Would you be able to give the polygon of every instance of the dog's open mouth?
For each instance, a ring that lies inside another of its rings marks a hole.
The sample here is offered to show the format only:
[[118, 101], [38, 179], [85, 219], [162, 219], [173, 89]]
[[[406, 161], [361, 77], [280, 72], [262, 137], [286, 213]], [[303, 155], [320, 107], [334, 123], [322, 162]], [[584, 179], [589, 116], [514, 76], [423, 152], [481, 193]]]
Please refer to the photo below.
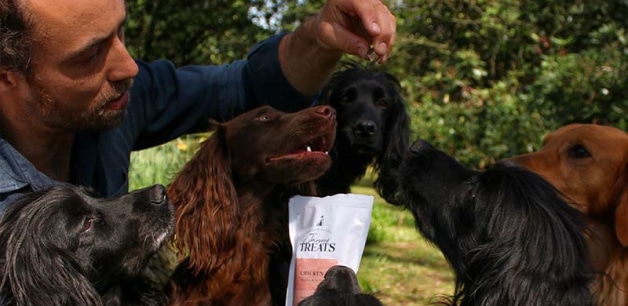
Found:
[[328, 153], [333, 144], [334, 136], [333, 130], [332, 132], [328, 132], [322, 135], [315, 136], [309, 139], [305, 139], [302, 143], [295, 144], [292, 150], [289, 150], [289, 153], [281, 155], [272, 156], [267, 159], [270, 162], [275, 162], [284, 159], [299, 159], [310, 158], [323, 155], [328, 157]]

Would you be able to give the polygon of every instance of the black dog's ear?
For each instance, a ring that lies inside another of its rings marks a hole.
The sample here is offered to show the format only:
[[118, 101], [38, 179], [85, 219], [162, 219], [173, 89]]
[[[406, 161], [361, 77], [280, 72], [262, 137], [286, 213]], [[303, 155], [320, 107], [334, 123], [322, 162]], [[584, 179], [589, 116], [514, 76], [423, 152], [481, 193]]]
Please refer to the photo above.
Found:
[[318, 98], [317, 105], [331, 105], [330, 100], [333, 90], [336, 86], [339, 81], [339, 78], [332, 76], [328, 81], [323, 87], [321, 90], [320, 97]]
[[378, 156], [373, 167], [378, 171], [378, 176], [374, 183], [374, 186], [380, 196], [390, 203], [394, 200], [392, 196], [396, 191], [397, 181], [396, 176], [401, 163], [402, 158], [409, 146], [410, 128], [410, 121], [406, 106], [405, 100], [401, 95], [401, 87], [399, 82], [393, 75], [386, 73], [389, 94], [393, 98], [385, 124], [386, 125], [384, 139], [386, 145], [386, 149], [383, 155]]
[[331, 105], [331, 96], [334, 94], [333, 89], [337, 87], [341, 81], [343, 81], [348, 75], [353, 73], [356, 71], [368, 69], [366, 67], [355, 61], [349, 60], [342, 60], [337, 69], [331, 76], [322, 88], [320, 96], [317, 103], [319, 105]]
[[[580, 277], [585, 280], [590, 272], [585, 240], [583, 234], [588, 231], [586, 224], [582, 215], [578, 210], [566, 203], [554, 186], [537, 174], [526, 169], [511, 167], [494, 167], [486, 171], [481, 177], [484, 197], [483, 203], [498, 203], [499, 206], [491, 205], [490, 209], [481, 209], [484, 219], [510, 220], [513, 222], [500, 222], [486, 230], [485, 236], [493, 237], [494, 241], [510, 241], [507, 245], [508, 251], [518, 255], [517, 262], [523, 267], [534, 267], [538, 271], [542, 271], [547, 275], [553, 275], [553, 281], [561, 282], [566, 280], [558, 278], [556, 270], [571, 271], [577, 271], [578, 275], [570, 275], [566, 277]], [[540, 253], [535, 250], [542, 250], [547, 254], [551, 254], [551, 261], [546, 258], [539, 257]], [[492, 249], [491, 254], [507, 253], [504, 249], [500, 250]], [[514, 229], [511, 224], [519, 224]], [[561, 264], [554, 267], [553, 262]]]
[[[57, 245], [68, 237], [54, 237], [43, 232], [55, 227], [64, 226], [53, 223], [58, 221], [53, 218], [45, 218], [61, 207], [42, 201], [43, 192], [38, 192], [25, 195], [7, 208], [0, 223], [0, 271], [2, 278], [0, 285], [3, 301], [19, 305], [49, 305], [53, 306], [78, 305], [102, 305], [100, 297], [85, 275], [83, 275], [75, 258]], [[60, 241], [51, 241], [56, 238]]]
[[405, 100], [401, 94], [402, 89], [399, 81], [393, 75], [386, 73], [389, 94], [392, 98], [392, 104], [389, 110], [389, 114], [386, 120], [386, 130], [385, 140], [387, 144], [387, 148], [383, 157], [379, 159], [380, 165], [385, 160], [389, 160], [395, 162], [399, 162], [409, 145], [410, 129], [410, 121]]

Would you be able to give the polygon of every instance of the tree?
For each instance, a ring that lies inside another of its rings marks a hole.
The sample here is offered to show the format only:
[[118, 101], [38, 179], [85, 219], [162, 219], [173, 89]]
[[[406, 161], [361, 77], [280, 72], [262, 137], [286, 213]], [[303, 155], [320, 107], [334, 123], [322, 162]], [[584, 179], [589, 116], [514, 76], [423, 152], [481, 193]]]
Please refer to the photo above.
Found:
[[259, 15], [258, 19], [271, 18], [273, 10], [279, 9], [271, 2], [256, 0], [203, 0], [199, 1], [189, 0], [162, 0], [158, 1], [140, 0], [128, 0], [129, 19], [126, 31], [127, 43], [130, 51], [134, 56], [149, 61], [161, 58], [171, 59], [176, 65], [197, 64], [223, 64], [238, 59], [243, 59], [254, 44], [272, 33], [272, 29], [264, 28], [254, 22], [251, 14], [252, 8], [270, 15]]
[[[398, 20], [397, 44], [388, 64], [378, 67], [396, 75], [402, 83], [412, 116], [413, 137], [427, 139], [471, 166], [482, 168], [500, 158], [534, 150], [540, 146], [542, 137], [549, 131], [570, 122], [595, 122], [628, 129], [628, 32], [628, 4], [627, 0], [529, 1], [507, 0], [389, 0], [389, 6]], [[184, 0], [129, 0], [130, 18], [127, 32], [130, 49], [134, 55], [149, 60], [164, 57], [171, 59], [177, 64], [220, 64], [243, 58], [254, 43], [281, 30], [292, 30], [323, 6], [325, 0], [297, 1], [273, 0], [200, 1]]]

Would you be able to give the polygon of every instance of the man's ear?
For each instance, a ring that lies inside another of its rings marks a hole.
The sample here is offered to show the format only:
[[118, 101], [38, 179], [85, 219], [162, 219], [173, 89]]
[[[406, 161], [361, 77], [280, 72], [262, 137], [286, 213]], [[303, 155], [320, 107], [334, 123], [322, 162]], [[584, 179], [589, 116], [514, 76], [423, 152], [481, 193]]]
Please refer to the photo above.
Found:
[[11, 71], [0, 68], [0, 92], [4, 92], [9, 91], [15, 89], [20, 81], [24, 79], [21, 73], [19, 72]]

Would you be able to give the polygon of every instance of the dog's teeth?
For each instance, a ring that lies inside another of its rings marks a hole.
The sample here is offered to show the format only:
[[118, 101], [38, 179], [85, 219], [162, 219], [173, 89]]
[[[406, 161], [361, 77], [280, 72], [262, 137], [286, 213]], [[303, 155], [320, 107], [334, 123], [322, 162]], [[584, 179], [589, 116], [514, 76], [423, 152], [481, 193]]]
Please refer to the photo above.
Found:
[[312, 150], [310, 146], [308, 145], [306, 149], [307, 152], [312, 152]]
[[323, 152], [327, 155], [330, 153], [327, 151]]

